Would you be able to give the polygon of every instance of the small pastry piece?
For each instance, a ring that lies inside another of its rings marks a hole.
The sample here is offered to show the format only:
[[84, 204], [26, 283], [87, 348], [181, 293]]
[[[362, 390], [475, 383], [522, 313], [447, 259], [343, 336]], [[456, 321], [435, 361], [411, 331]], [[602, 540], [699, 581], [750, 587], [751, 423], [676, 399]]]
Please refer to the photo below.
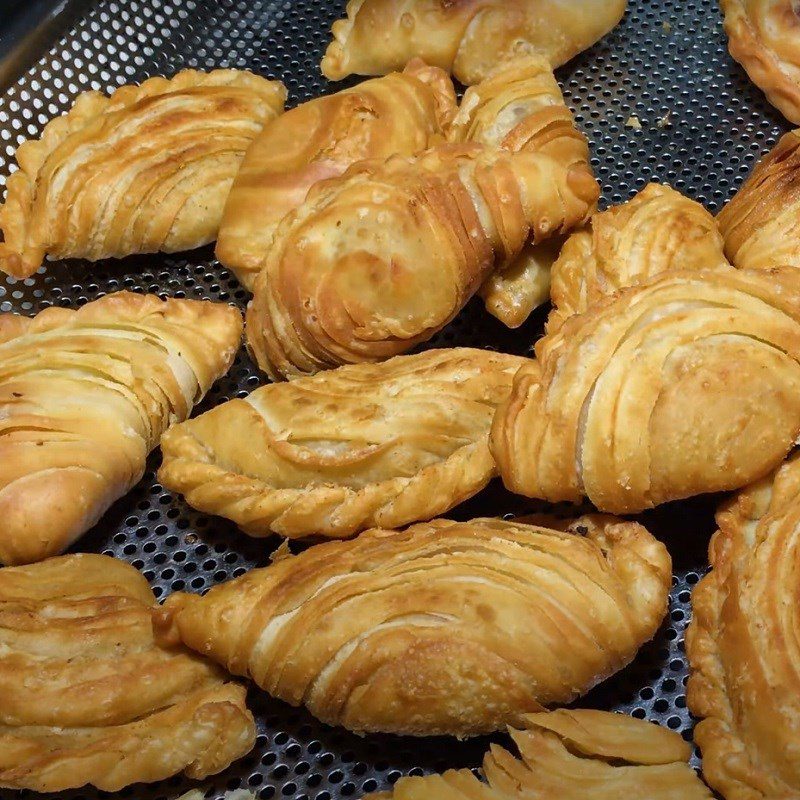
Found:
[[780, 111], [791, 123], [800, 124], [800, 22], [796, 0], [720, 0], [731, 56], [743, 66], [752, 81], [766, 94], [768, 101]]
[[159, 251], [172, 252], [198, 247], [216, 239], [226, 197], [246, 150], [266, 122], [282, 112], [286, 93], [284, 86], [244, 71], [218, 70], [207, 74], [187, 69], [171, 79], [151, 78], [139, 86], [123, 86], [108, 97], [94, 91], [81, 94], [70, 112], [48, 123], [39, 140], [24, 142], [15, 153], [20, 169], [8, 178], [5, 203], [0, 209], [0, 225], [5, 241], [0, 243], [0, 269], [16, 277], [30, 276], [48, 257], [98, 259]]
[[103, 555], [72, 555], [52, 559], [33, 566], [0, 569], [0, 787], [52, 793], [89, 784], [106, 791], [116, 791], [133, 783], [158, 781], [181, 772], [194, 779], [217, 773], [252, 749], [256, 733], [254, 721], [245, 704], [245, 688], [229, 682], [219, 668], [180, 646], [161, 647], [154, 639], [152, 614], [157, 601], [143, 577], [130, 565]]
[[340, 175], [355, 162], [368, 158], [383, 159], [395, 154], [413, 155], [443, 140], [443, 133], [456, 113], [456, 97], [452, 83], [447, 73], [416, 60], [408, 65], [404, 71], [366, 82], [336, 94], [306, 102], [269, 123], [248, 150], [227, 201], [215, 253], [223, 265], [233, 270], [243, 285], [251, 290], [272, 241], [276, 227], [283, 217], [302, 203], [312, 185], [321, 180]]
[[398, 357], [382, 364], [345, 367], [288, 383], [263, 386], [245, 399], [235, 399], [170, 430], [162, 438], [163, 463], [158, 478], [163, 485], [184, 495], [192, 507], [230, 518], [251, 536], [266, 536], [275, 533], [292, 538], [314, 535], [343, 538], [372, 526], [397, 527], [441, 514], [480, 491], [497, 472], [488, 448], [488, 434], [496, 405], [508, 395], [515, 373], [527, 359], [487, 351], [456, 348]]
[[491, 448], [507, 487], [520, 494], [554, 501], [588, 499], [599, 509], [613, 513], [633, 513], [669, 501], [704, 493], [740, 488], [768, 473], [781, 462], [800, 433], [800, 271], [790, 268], [770, 271], [715, 270], [666, 273], [569, 319], [558, 332], [541, 339], [536, 346], [538, 360], [520, 369], [510, 396], [498, 409], [491, 434]]
[[800, 643], [796, 619], [797, 597], [800, 584], [800, 459], [796, 455], [773, 475], [748, 488], [723, 506], [717, 517], [719, 528], [709, 547], [710, 572], [693, 591], [693, 619], [685, 638], [691, 667], [687, 698], [692, 713], [702, 718], [695, 730], [695, 739], [702, 751], [705, 779], [728, 800], [752, 800], [763, 798], [791, 798], [800, 796], [800, 755], [797, 746], [800, 717]]
[[449, 0], [348, 0], [345, 19], [335, 22], [332, 29], [333, 38], [321, 63], [322, 73], [331, 80], [339, 80], [351, 74], [380, 75], [398, 69], [415, 56], [450, 72], [462, 83], [468, 85], [479, 82], [499, 63], [520, 55], [536, 54], [548, 61], [555, 69], [595, 43], [619, 23], [626, 9], [626, 0]]
[[722, 237], [712, 216], [699, 204], [667, 186], [651, 183], [631, 200], [594, 216], [588, 228], [571, 235], [553, 267], [551, 292], [554, 308], [548, 320], [547, 332], [555, 332], [569, 316], [584, 311], [603, 298], [627, 287], [638, 285], [661, 273], [679, 270], [708, 270], [719, 266], [731, 268], [724, 256]]
[[717, 221], [725, 241], [725, 250], [728, 257], [737, 268], [766, 269], [785, 266], [800, 268], [800, 158], [800, 131], [793, 131], [783, 136], [773, 150], [760, 161], [739, 191], [718, 215]]
[[0, 561], [7, 564], [29, 563], [63, 551], [95, 523], [109, 506], [141, 480], [146, 458], [170, 423], [184, 420], [214, 382], [229, 369], [241, 340], [241, 314], [229, 305], [174, 299], [165, 302], [154, 296], [121, 292], [87, 304], [77, 311], [60, 308], [47, 309], [31, 319], [0, 313], [0, 520]]
[[567, 703], [630, 662], [640, 646], [654, 635], [666, 611], [672, 564], [665, 547], [639, 525], [593, 516], [573, 523], [579, 535], [495, 519], [458, 523], [442, 520], [416, 525], [404, 531], [371, 530], [352, 540], [322, 544], [212, 589], [207, 595], [172, 594], [160, 619], [165, 639], [176, 637], [224, 665], [235, 674], [250, 676], [263, 690], [293, 705], [303, 704], [322, 721], [360, 732], [379, 731], [415, 735], [451, 734], [462, 737], [493, 731], [547, 705]]
[[584, 221], [596, 199], [599, 187], [590, 172], [566, 168], [541, 152], [512, 154], [475, 144], [441, 146], [412, 159], [395, 157], [385, 162], [361, 162], [344, 175], [315, 185], [301, 207], [283, 220], [255, 286], [255, 294], [247, 315], [247, 342], [260, 367], [273, 377], [294, 377], [349, 363], [376, 362], [404, 352], [429, 339], [458, 313], [495, 267], [514, 258], [532, 235], [538, 241]]

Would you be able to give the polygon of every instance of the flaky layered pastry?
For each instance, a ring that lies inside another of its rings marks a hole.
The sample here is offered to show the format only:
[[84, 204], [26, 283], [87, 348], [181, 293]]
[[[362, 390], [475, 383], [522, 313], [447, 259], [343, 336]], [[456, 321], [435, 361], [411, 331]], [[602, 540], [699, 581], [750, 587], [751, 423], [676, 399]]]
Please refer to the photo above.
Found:
[[176, 593], [167, 600], [161, 620], [165, 638], [177, 638], [226, 666], [234, 674], [250, 676], [263, 690], [293, 705], [303, 704], [322, 721], [358, 731], [380, 731], [416, 735], [451, 734], [464, 737], [495, 730], [547, 705], [566, 703], [627, 664], [656, 630], [665, 613], [672, 566], [666, 549], [641, 526], [600, 517], [579, 519], [568, 533], [491, 518], [462, 523], [441, 520], [416, 525], [404, 531], [371, 530], [352, 540], [322, 544], [211, 590], [205, 597]]
[[246, 150], [266, 122], [282, 112], [286, 93], [283, 84], [237, 70], [218, 70], [207, 74], [187, 69], [171, 79], [151, 78], [139, 86], [124, 86], [108, 97], [94, 91], [81, 94], [70, 112], [48, 123], [39, 140], [24, 142], [15, 153], [20, 169], [7, 179], [5, 204], [0, 208], [0, 227], [5, 242], [0, 243], [0, 269], [18, 278], [34, 274], [46, 257], [97, 259], [160, 251], [172, 252], [201, 246], [216, 239], [226, 197]]
[[725, 241], [725, 251], [732, 263], [739, 268], [758, 269], [787, 266], [800, 267], [800, 143], [800, 131], [793, 131], [783, 136], [773, 150], [758, 163], [744, 185], [718, 215], [717, 221]]
[[201, 510], [230, 518], [251, 536], [265, 536], [275, 533], [292, 538], [314, 535], [342, 538], [370, 527], [397, 527], [442, 514], [481, 490], [497, 472], [488, 448], [488, 433], [496, 406], [509, 394], [514, 375], [527, 359], [480, 350], [457, 348], [398, 357], [379, 365], [348, 366], [291, 382], [264, 386], [246, 398], [233, 400], [170, 430], [162, 438], [163, 463], [158, 478], [163, 485], [186, 496], [187, 503]]
[[554, 308], [548, 319], [547, 332], [555, 332], [568, 317], [585, 310], [604, 298], [624, 288], [639, 285], [662, 273], [679, 270], [704, 270], [729, 266], [723, 251], [723, 241], [714, 219], [701, 205], [667, 186], [651, 183], [630, 201], [593, 216], [589, 227], [570, 236], [553, 267], [551, 291]]
[[463, 84], [473, 84], [483, 79], [499, 63], [521, 55], [535, 54], [544, 57], [554, 69], [591, 46], [618, 24], [627, 8], [625, 0], [442, 0], [348, 0], [345, 18], [334, 23], [332, 31], [333, 38], [321, 63], [322, 73], [331, 80], [339, 80], [351, 74], [381, 75], [399, 68], [415, 56], [450, 72]]
[[695, 739], [702, 751], [705, 780], [728, 800], [754, 800], [786, 798], [800, 796], [800, 756], [797, 751], [800, 703], [796, 689], [800, 675], [800, 651], [796, 618], [800, 548], [800, 458], [795, 456], [773, 475], [752, 486], [724, 505], [716, 517], [720, 529], [713, 538], [708, 552], [712, 570], [693, 591], [693, 619], [685, 638], [691, 667], [687, 698], [693, 714], [704, 719], [695, 728]]
[[109, 557], [94, 555], [74, 555], [55, 558], [32, 566], [0, 569], [0, 787], [54, 792], [90, 784], [107, 791], [116, 791], [133, 783], [159, 781], [182, 771], [194, 779], [217, 773], [252, 749], [256, 733], [253, 719], [245, 705], [245, 688], [229, 682], [218, 667], [179, 646], [162, 647], [154, 640], [152, 616], [156, 601], [146, 581], [133, 567]]
[[687, 763], [692, 748], [676, 733], [631, 717], [594, 710], [557, 710], [552, 712], [524, 715], [518, 728], [508, 731], [518, 753], [518, 758], [494, 743], [482, 761], [485, 783], [477, 779], [471, 770], [451, 770], [441, 775], [401, 778], [390, 792], [370, 795], [363, 800], [521, 800], [618, 800], [625, 797], [641, 797], [650, 800], [710, 800], [711, 794]]
[[787, 119], [796, 124], [800, 124], [800, 20], [795, 0], [720, 0], [731, 56], [743, 66], [752, 81], [765, 93], [767, 98]]
[[519, 370], [509, 399], [498, 408], [490, 443], [506, 486], [519, 494], [556, 501], [589, 498], [599, 509], [613, 513], [631, 513], [669, 501], [703, 493], [740, 488], [765, 475], [781, 462], [800, 433], [800, 271], [791, 268], [770, 271], [716, 270], [666, 273], [568, 320], [558, 332], [537, 342], [537, 359]]
[[385, 162], [361, 162], [342, 176], [313, 186], [302, 206], [283, 220], [255, 285], [255, 294], [247, 315], [247, 342], [260, 367], [274, 377], [293, 377], [349, 363], [376, 362], [404, 352], [429, 339], [457, 314], [496, 266], [514, 258], [531, 236], [538, 240], [575, 226], [585, 218], [596, 200], [599, 187], [589, 171], [567, 168], [543, 153], [509, 153], [475, 144], [441, 146], [412, 159], [394, 157]]
[[241, 340], [241, 314], [231, 306], [121, 292], [87, 304], [77, 311], [61, 308], [49, 308], [31, 319], [0, 313], [0, 561], [7, 564], [31, 563], [62, 551], [99, 520], [108, 507], [137, 483], [144, 472], [146, 458], [170, 423], [184, 420], [216, 379], [228, 370]]

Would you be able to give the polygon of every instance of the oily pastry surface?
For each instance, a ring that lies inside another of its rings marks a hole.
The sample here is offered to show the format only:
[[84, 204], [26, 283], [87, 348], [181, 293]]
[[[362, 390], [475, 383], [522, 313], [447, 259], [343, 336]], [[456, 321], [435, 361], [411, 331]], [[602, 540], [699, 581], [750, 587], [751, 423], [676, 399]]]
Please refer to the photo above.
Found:
[[286, 93], [283, 84], [237, 70], [218, 70], [208, 73], [186, 70], [170, 79], [154, 77], [139, 86], [124, 86], [108, 97], [96, 92], [82, 93], [69, 113], [49, 122], [39, 140], [24, 142], [15, 153], [20, 169], [8, 178], [5, 203], [0, 209], [0, 227], [5, 242], [0, 243], [0, 269], [18, 278], [34, 274], [46, 257], [97, 259], [160, 251], [173, 252], [198, 247], [216, 239], [226, 197], [246, 150], [266, 122], [282, 112]]
[[301, 204], [313, 183], [341, 174], [355, 162], [368, 158], [383, 159], [395, 154], [412, 155], [440, 142], [457, 108], [455, 92], [449, 75], [416, 59], [403, 72], [368, 81], [338, 93], [308, 101], [270, 122], [248, 149], [227, 200], [215, 252], [223, 265], [232, 269], [246, 288], [251, 289], [272, 241], [277, 225], [286, 214]]
[[0, 313], [0, 520], [0, 561], [7, 564], [30, 563], [60, 552], [96, 523], [109, 506], [141, 480], [147, 456], [171, 422], [186, 420], [194, 405], [231, 364], [241, 340], [241, 315], [228, 305], [119, 292], [88, 304], [76, 311], [62, 308], [48, 308], [32, 319]]
[[146, 581], [132, 566], [99, 554], [62, 556], [31, 566], [0, 569], [0, 787], [51, 793], [89, 784], [112, 792], [134, 783], [161, 780], [181, 772], [195, 779], [219, 772], [252, 749], [256, 734], [254, 721], [245, 705], [245, 688], [230, 682], [216, 666], [180, 646], [161, 647], [154, 639], [152, 616], [156, 601]]
[[348, 0], [345, 18], [334, 23], [332, 31], [333, 38], [322, 61], [322, 73], [331, 80], [339, 80], [351, 74], [380, 75], [400, 68], [413, 57], [420, 57], [429, 63], [451, 72], [463, 84], [473, 84], [481, 80], [499, 63], [517, 56], [533, 54], [541, 56], [555, 68], [591, 46], [617, 25], [625, 11], [627, 0], [423, 0]]
[[633, 513], [665, 502], [704, 493], [739, 488], [765, 475], [782, 461], [800, 432], [800, 272], [790, 268], [767, 271], [722, 270], [669, 272], [569, 319], [556, 334], [550, 334], [536, 344], [537, 360], [519, 370], [510, 397], [498, 409], [491, 435], [491, 447], [507, 487], [515, 492], [552, 501], [590, 499], [599, 509], [613, 513]]
[[750, 78], [766, 95], [770, 103], [781, 111], [786, 118], [796, 124], [800, 124], [800, 16], [795, 0], [720, 0], [731, 56], [744, 67]]
[[641, 526], [605, 518], [582, 518], [569, 533], [495, 519], [459, 523], [443, 520], [415, 525], [404, 531], [371, 530], [352, 540], [322, 544], [212, 589], [205, 597], [176, 593], [167, 600], [161, 620], [167, 640], [176, 637], [222, 664], [234, 674], [250, 676], [263, 690], [293, 705], [304, 704], [319, 720], [357, 731], [379, 731], [417, 735], [449, 734], [467, 736], [493, 731], [547, 705], [569, 702], [628, 663], [642, 644], [653, 636], [665, 613], [671, 577], [671, 562], [666, 549]]
[[443, 513], [481, 490], [497, 471], [488, 448], [488, 433], [496, 406], [509, 394], [514, 375], [527, 359], [480, 350], [456, 348], [398, 357], [381, 364], [348, 366], [287, 383], [266, 385], [244, 399], [235, 399], [170, 430], [162, 438], [163, 463], [158, 478], [163, 485], [185, 495], [188, 503], [201, 510], [230, 518], [251, 535], [346, 537], [372, 526], [397, 527]]

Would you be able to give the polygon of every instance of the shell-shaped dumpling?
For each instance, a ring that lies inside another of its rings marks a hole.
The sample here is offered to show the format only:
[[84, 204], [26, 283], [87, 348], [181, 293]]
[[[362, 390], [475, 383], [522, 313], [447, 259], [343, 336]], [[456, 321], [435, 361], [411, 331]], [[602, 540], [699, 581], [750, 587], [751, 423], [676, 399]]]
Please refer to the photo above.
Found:
[[0, 569], [0, 787], [52, 793], [89, 784], [112, 792], [134, 783], [159, 781], [182, 771], [194, 779], [218, 773], [253, 748], [256, 724], [245, 706], [245, 688], [229, 682], [219, 668], [182, 647], [161, 647], [154, 639], [152, 615], [157, 602], [145, 579], [131, 565], [105, 556], [74, 555], [55, 558], [37, 565]]
[[415, 56], [450, 72], [463, 84], [474, 84], [486, 77], [497, 64], [522, 54], [535, 54], [545, 58], [554, 69], [591, 46], [618, 24], [625, 12], [627, 0], [457, 0], [348, 0], [345, 19], [335, 22], [332, 29], [333, 38], [322, 61], [321, 70], [330, 80], [339, 80], [351, 74], [381, 75], [400, 68]]
[[556, 501], [589, 498], [599, 509], [613, 513], [633, 513], [664, 502], [703, 493], [740, 488], [765, 475], [781, 462], [800, 433], [800, 271], [791, 268], [768, 271], [717, 270], [668, 273], [569, 319], [558, 332], [537, 342], [537, 361], [523, 367], [516, 376], [511, 396], [497, 411], [490, 442], [506, 486], [520, 494]]
[[404, 531], [371, 530], [352, 540], [322, 544], [212, 589], [205, 597], [176, 593], [167, 600], [160, 622], [165, 640], [176, 637], [240, 675], [250, 676], [266, 692], [293, 705], [303, 704], [322, 721], [357, 731], [380, 731], [416, 735], [452, 734], [463, 737], [496, 730], [545, 705], [567, 703], [630, 662], [641, 645], [653, 636], [666, 611], [672, 564], [665, 547], [639, 525], [602, 518], [584, 518], [573, 524], [574, 534], [490, 518], [461, 523], [442, 520], [415, 525]]
[[29, 563], [59, 553], [92, 526], [114, 501], [131, 489], [143, 476], [146, 456], [158, 443], [161, 435], [172, 422], [184, 420], [214, 382], [227, 371], [240, 344], [242, 323], [239, 311], [227, 305], [176, 299], [164, 301], [155, 296], [121, 292], [87, 304], [77, 311], [61, 308], [46, 309], [32, 319], [0, 314], [0, 520], [0, 561], [7, 564]]
[[24, 142], [15, 153], [20, 169], [8, 178], [5, 203], [0, 209], [0, 226], [5, 240], [0, 245], [0, 269], [18, 278], [33, 274], [46, 258], [84, 258], [92, 260], [160, 251], [173, 252], [198, 247], [215, 240], [226, 198], [246, 150], [266, 122], [282, 112], [286, 93], [283, 84], [237, 70], [218, 70], [207, 74], [187, 69], [171, 79], [151, 78], [139, 86], [123, 86], [108, 97], [96, 92], [82, 93], [69, 113], [48, 123], [39, 140]]
[[251, 535], [346, 537], [370, 527], [396, 527], [442, 514], [483, 488], [497, 471], [488, 449], [488, 434], [495, 408], [509, 393], [515, 373], [527, 359], [480, 350], [456, 348], [398, 357], [378, 365], [353, 365], [291, 382], [264, 386], [244, 399], [235, 399], [168, 431], [162, 439], [163, 463], [158, 477], [164, 486], [184, 494], [188, 503], [201, 510], [230, 518]]
[[339, 175], [354, 163], [364, 159], [383, 159], [395, 154], [413, 155], [443, 140], [445, 131], [457, 110], [455, 92], [448, 74], [417, 60], [409, 64], [404, 71], [366, 82], [338, 93], [306, 102], [268, 123], [247, 151], [226, 203], [216, 249], [218, 259], [234, 272], [245, 287], [251, 289], [264, 260], [278, 224], [284, 216], [302, 203], [312, 185], [321, 180]]

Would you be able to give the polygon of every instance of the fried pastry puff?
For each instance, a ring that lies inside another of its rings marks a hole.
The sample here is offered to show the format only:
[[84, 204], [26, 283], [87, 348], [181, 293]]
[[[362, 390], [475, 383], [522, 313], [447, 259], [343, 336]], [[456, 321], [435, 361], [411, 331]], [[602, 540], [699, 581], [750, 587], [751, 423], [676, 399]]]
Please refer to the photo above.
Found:
[[800, 273], [793, 268], [768, 271], [716, 270], [666, 273], [567, 320], [559, 331], [538, 341], [537, 358], [518, 371], [510, 398], [499, 406], [491, 432], [491, 448], [507, 488], [520, 494], [555, 501], [589, 499], [597, 508], [612, 513], [633, 513], [665, 502], [704, 493], [740, 488], [765, 475], [781, 462], [800, 433]]
[[152, 616], [156, 600], [146, 581], [131, 565], [99, 554], [56, 557], [37, 565], [0, 569], [0, 787], [52, 793], [89, 784], [106, 791], [116, 791], [133, 783], [159, 781], [181, 772], [195, 779], [218, 773], [251, 750], [256, 736], [255, 723], [245, 704], [245, 688], [229, 681], [217, 666], [179, 646], [163, 647], [155, 641]]
[[800, 268], [800, 198], [796, 189], [800, 172], [800, 131], [793, 131], [783, 136], [773, 150], [760, 161], [742, 187], [716, 218], [725, 241], [726, 255], [737, 268], [764, 269], [785, 266]]
[[630, 662], [641, 645], [653, 636], [666, 612], [672, 565], [667, 550], [641, 526], [600, 517], [576, 520], [570, 533], [495, 519], [479, 519], [464, 523], [441, 520], [415, 525], [403, 532], [373, 529], [352, 540], [324, 543], [213, 589], [205, 596], [176, 593], [167, 600], [160, 622], [165, 639], [176, 638], [220, 663], [235, 674], [247, 676], [272, 695], [294, 705], [304, 704], [321, 721], [354, 730], [417, 735], [449, 734], [464, 737], [496, 730], [543, 706], [567, 703]]
[[335, 22], [332, 29], [333, 40], [329, 45], [321, 64], [322, 73], [331, 80], [339, 80], [351, 74], [380, 75], [402, 67], [410, 58], [417, 57], [452, 73], [462, 84], [470, 85], [483, 80], [497, 64], [520, 55], [540, 55], [555, 69], [591, 46], [618, 24], [624, 15], [627, 0], [445, 0], [348, 0], [345, 19]]
[[252, 290], [256, 275], [261, 268], [278, 224], [285, 215], [302, 203], [312, 185], [324, 179], [340, 175], [355, 162], [369, 158], [384, 159], [395, 154], [412, 155], [440, 142], [457, 109], [455, 92], [449, 75], [416, 59], [402, 72], [365, 82], [336, 94], [311, 100], [286, 113], [267, 125], [248, 150], [227, 201], [218, 238], [216, 253], [222, 264], [232, 270], [247, 289]]
[[138, 483], [144, 471], [146, 458], [170, 423], [184, 420], [216, 379], [227, 371], [241, 342], [241, 313], [228, 305], [177, 299], [163, 301], [155, 296], [121, 292], [87, 304], [77, 311], [51, 307], [31, 319], [0, 313], [0, 561], [6, 564], [30, 563], [61, 552], [98, 521], [111, 504]]
[[569, 237], [553, 267], [551, 292], [554, 308], [549, 317], [547, 327], [548, 332], [556, 332], [568, 317], [584, 311], [600, 300], [627, 287], [638, 285], [661, 273], [679, 270], [705, 270], [717, 267], [730, 267], [723, 252], [723, 240], [712, 215], [701, 205], [667, 186], [651, 183], [628, 202], [594, 215], [589, 226]]
[[515, 372], [526, 362], [524, 358], [475, 349], [455, 348], [397, 357], [382, 364], [344, 367], [292, 382], [263, 386], [244, 399], [235, 399], [170, 430], [162, 438], [163, 463], [158, 478], [163, 485], [184, 495], [192, 507], [231, 519], [252, 537], [275, 533], [291, 538], [318, 535], [341, 539], [370, 527], [397, 527], [441, 514], [479, 492], [497, 472], [488, 448], [488, 433], [496, 406], [509, 394]]
[[369, 795], [363, 800], [587, 800], [618, 800], [625, 797], [641, 797], [650, 800], [711, 800], [711, 794], [687, 763], [692, 747], [676, 733], [641, 720], [605, 711], [560, 709], [550, 712], [522, 716], [518, 729], [508, 730], [520, 757], [493, 743], [484, 758], [483, 767], [486, 783], [478, 780], [470, 770], [451, 770], [441, 775], [401, 778], [390, 792]]
[[544, 153], [507, 153], [475, 144], [441, 146], [414, 158], [394, 157], [384, 162], [360, 162], [342, 176], [313, 186], [304, 204], [283, 220], [255, 285], [255, 293], [247, 315], [247, 341], [255, 360], [272, 377], [297, 377], [344, 364], [380, 361], [407, 351], [430, 338], [461, 310], [494, 268], [518, 255], [530, 236], [541, 239], [573, 227], [585, 219], [597, 198], [598, 186], [591, 172], [566, 168]]
[[720, 0], [731, 56], [744, 67], [750, 78], [766, 95], [768, 101], [793, 123], [800, 124], [800, 21], [795, 0]]
[[693, 619], [685, 638], [691, 667], [687, 698], [691, 711], [703, 720], [695, 728], [695, 740], [702, 750], [705, 780], [728, 800], [757, 800], [800, 796], [800, 757], [797, 750], [800, 702], [797, 689], [800, 672], [798, 632], [795, 620], [796, 599], [800, 580], [797, 569], [800, 552], [800, 459], [796, 455], [773, 475], [748, 488], [723, 506], [717, 516], [719, 528], [709, 547], [710, 572], [693, 591]]
[[283, 84], [237, 70], [218, 70], [207, 74], [187, 69], [171, 79], [153, 77], [139, 86], [123, 86], [108, 97], [94, 91], [81, 94], [70, 112], [48, 123], [39, 140], [24, 142], [15, 153], [20, 169], [8, 178], [5, 203], [0, 209], [0, 226], [5, 240], [0, 245], [0, 270], [19, 278], [34, 274], [46, 257], [99, 259], [160, 251], [173, 252], [198, 247], [216, 239], [226, 197], [246, 150], [266, 122], [282, 112], [286, 93]]

